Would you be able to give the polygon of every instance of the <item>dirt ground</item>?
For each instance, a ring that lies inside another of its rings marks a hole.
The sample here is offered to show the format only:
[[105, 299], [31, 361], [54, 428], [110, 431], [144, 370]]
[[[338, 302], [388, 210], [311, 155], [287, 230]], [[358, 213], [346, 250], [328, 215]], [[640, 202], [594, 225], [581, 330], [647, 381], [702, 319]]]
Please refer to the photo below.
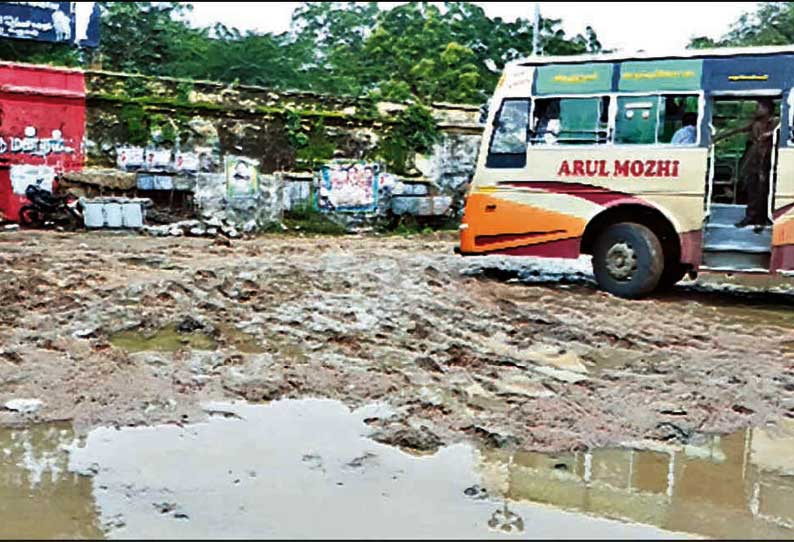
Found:
[[[463, 440], [542, 451], [613, 445], [641, 439], [688, 442], [703, 433], [727, 433], [794, 415], [794, 297], [782, 294], [737, 294], [728, 289], [679, 286], [672, 294], [640, 301], [622, 300], [596, 290], [581, 271], [572, 275], [550, 263], [493, 258], [464, 258], [454, 255], [455, 236], [442, 234], [408, 237], [330, 237], [268, 236], [225, 244], [208, 239], [156, 238], [110, 233], [0, 232], [0, 426], [72, 419], [80, 432], [97, 426], [195, 422], [206, 416], [199, 405], [210, 399], [243, 399], [256, 402], [280, 398], [325, 397], [341, 400], [352, 407], [379, 401], [390, 406], [369, 421], [381, 441], [423, 451]], [[40, 399], [44, 404], [33, 413], [24, 413], [1, 407], [12, 399]]]

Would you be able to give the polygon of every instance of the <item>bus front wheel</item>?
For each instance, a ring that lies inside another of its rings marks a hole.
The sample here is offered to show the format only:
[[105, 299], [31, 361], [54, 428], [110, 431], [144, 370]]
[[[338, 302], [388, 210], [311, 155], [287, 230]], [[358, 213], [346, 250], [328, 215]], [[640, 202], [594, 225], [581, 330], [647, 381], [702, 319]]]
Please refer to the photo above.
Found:
[[618, 223], [609, 226], [600, 234], [595, 243], [593, 254], [593, 269], [596, 280], [601, 288], [617, 296], [628, 298], [637, 298], [649, 293], [655, 289], [659, 283], [664, 269], [664, 258], [663, 249], [657, 236], [647, 227], [634, 223]]

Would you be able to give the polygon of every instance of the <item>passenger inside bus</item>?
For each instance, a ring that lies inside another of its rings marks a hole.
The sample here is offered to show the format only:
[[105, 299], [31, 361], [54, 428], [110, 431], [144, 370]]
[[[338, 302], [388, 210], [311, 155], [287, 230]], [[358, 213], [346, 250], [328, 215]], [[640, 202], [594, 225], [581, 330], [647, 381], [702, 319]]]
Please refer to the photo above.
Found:
[[683, 115], [682, 122], [683, 126], [675, 132], [671, 140], [671, 144], [678, 145], [688, 145], [695, 144], [697, 139], [697, 129], [696, 127], [698, 115], [694, 112], [688, 112]]
[[747, 204], [745, 216], [741, 221], [735, 224], [736, 228], [752, 225], [756, 231], [761, 231], [767, 225], [771, 224], [767, 211], [767, 202], [769, 194], [770, 182], [769, 176], [771, 168], [773, 135], [775, 130], [776, 122], [773, 117], [774, 103], [771, 99], [760, 99], [757, 103], [753, 118], [750, 122], [737, 128], [718, 134], [714, 139], [714, 143], [740, 133], [748, 133], [750, 140], [740, 163], [739, 172], [740, 181], [744, 183], [747, 196]]

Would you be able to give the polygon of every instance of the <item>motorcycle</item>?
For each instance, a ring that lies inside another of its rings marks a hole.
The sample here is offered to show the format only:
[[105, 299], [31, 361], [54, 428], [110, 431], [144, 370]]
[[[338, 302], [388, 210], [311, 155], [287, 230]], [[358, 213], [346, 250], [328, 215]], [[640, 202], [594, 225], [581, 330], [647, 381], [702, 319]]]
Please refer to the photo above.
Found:
[[83, 210], [79, 198], [71, 194], [57, 195], [41, 187], [43, 179], [38, 179], [35, 184], [30, 184], [25, 190], [25, 195], [29, 203], [20, 209], [20, 224], [27, 227], [40, 227], [65, 222], [70, 226], [75, 227], [83, 223]]

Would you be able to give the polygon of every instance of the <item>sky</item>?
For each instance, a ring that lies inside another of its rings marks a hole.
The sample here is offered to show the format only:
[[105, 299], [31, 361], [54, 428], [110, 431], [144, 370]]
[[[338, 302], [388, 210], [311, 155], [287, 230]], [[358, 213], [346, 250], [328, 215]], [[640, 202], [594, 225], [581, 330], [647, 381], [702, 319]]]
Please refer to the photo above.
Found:
[[[718, 37], [725, 33], [733, 22], [744, 12], [753, 10], [758, 2], [630, 2], [539, 2], [542, 16], [563, 20], [565, 31], [570, 34], [582, 33], [587, 24], [592, 25], [605, 48], [628, 52], [643, 50], [650, 52], [663, 52], [684, 48], [691, 37], [700, 36]], [[288, 29], [291, 15], [298, 2], [247, 3], [243, 2], [202, 2], [194, 4], [192, 19], [193, 24], [207, 25], [219, 22], [245, 30], [280, 33]], [[531, 18], [534, 13], [535, 2], [475, 2], [483, 7], [489, 16], [512, 20], [520, 16]], [[382, 8], [387, 9], [401, 2], [379, 2]]]

